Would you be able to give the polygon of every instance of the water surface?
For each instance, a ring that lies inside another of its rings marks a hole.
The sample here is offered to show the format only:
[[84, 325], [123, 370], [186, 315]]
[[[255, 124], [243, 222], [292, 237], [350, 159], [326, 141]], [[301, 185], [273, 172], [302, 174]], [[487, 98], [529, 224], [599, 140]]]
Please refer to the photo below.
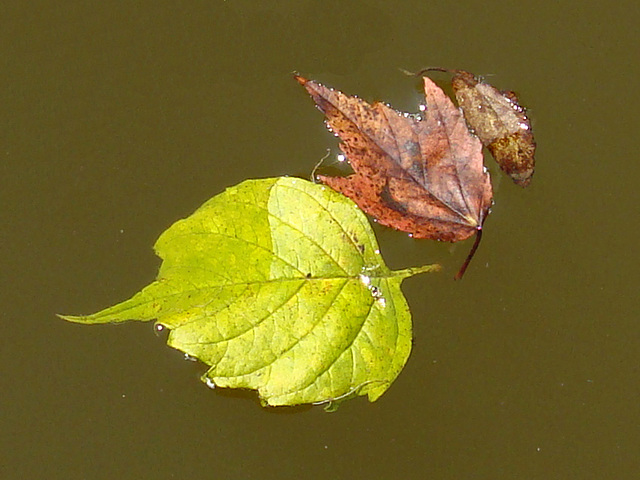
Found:
[[[277, 7], [246, 0], [177, 6], [174, 2], [138, 2], [136, 6], [7, 2], [0, 17], [0, 103], [2, 306], [0, 469], [3, 479], [286, 478], [572, 479], [635, 478], [639, 470], [638, 339], [637, 185], [640, 175], [635, 147], [638, 128], [637, 51], [639, 12], [636, 4], [559, 3], [467, 2], [279, 2]], [[89, 313], [124, 299], [154, 278], [159, 264], [150, 247], [163, 230], [227, 187], [245, 179], [288, 174], [306, 176], [329, 147], [337, 155], [337, 141], [324, 130], [320, 113], [290, 75], [293, 70], [369, 100], [383, 100], [415, 112], [421, 100], [418, 82], [399, 73], [398, 67], [414, 70], [427, 66], [460, 67], [485, 76], [497, 87], [516, 90], [529, 109], [538, 143], [538, 168], [530, 188], [522, 191], [493, 168], [496, 201], [479, 252], [462, 282], [451, 280], [471, 243], [453, 245], [411, 240], [406, 235], [376, 227], [383, 254], [393, 269], [439, 261], [445, 272], [408, 279], [403, 287], [414, 315], [415, 346], [407, 367], [389, 391], [374, 405], [361, 398], [328, 415], [319, 408], [263, 410], [252, 394], [213, 392], [197, 379], [203, 369], [165, 346], [149, 324], [89, 327], [61, 322], [53, 313]]]

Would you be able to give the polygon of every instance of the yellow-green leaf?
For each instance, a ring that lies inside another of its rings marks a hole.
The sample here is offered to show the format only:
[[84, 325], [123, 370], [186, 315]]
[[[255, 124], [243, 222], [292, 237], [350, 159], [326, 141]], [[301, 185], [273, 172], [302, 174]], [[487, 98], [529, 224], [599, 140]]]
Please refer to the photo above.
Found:
[[126, 301], [89, 316], [63, 316], [66, 320], [90, 324], [154, 319], [169, 330], [168, 344], [210, 366], [202, 379], [211, 386], [256, 389], [266, 405], [337, 402], [350, 396], [363, 395], [374, 401], [390, 386], [406, 363], [411, 347], [411, 316], [399, 286], [405, 277], [435, 269], [434, 265], [391, 272], [384, 263], [373, 232], [365, 216], [352, 201], [328, 188], [300, 179], [287, 177], [245, 181], [212, 198], [191, 216], [174, 224], [156, 242], [155, 251], [163, 260], [157, 280]]

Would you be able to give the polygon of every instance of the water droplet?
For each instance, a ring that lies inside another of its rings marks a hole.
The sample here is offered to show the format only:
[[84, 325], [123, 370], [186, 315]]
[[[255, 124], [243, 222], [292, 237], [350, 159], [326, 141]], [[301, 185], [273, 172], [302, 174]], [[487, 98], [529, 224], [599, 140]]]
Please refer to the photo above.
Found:
[[380, 255], [380, 251], [381, 250], [377, 249], [373, 252], [377, 255]]
[[519, 125], [520, 129], [527, 130], [529, 129], [529, 125], [526, 123], [520, 123]]
[[340, 162], [344, 162], [346, 159], [345, 155], [341, 154], [337, 155], [337, 161]]
[[165, 326], [159, 323], [156, 323], [154, 326], [154, 332], [156, 336], [160, 336], [160, 334], [164, 332], [165, 328]]
[[360, 276], [359, 274], [360, 281], [364, 284], [362, 285], [369, 286], [371, 282], [371, 281], [370, 277], [362, 274]]
[[197, 358], [193, 356], [188, 354], [189, 353], [185, 353], [184, 355], [184, 359], [188, 361], [194, 362], [197, 361]]
[[422, 112], [426, 111], [427, 109], [426, 105], [422, 104], [418, 106], [419, 110]]
[[205, 383], [209, 388], [214, 389], [216, 388], [216, 384], [215, 383], [212, 379], [208, 378], [206, 378], [205, 381]]

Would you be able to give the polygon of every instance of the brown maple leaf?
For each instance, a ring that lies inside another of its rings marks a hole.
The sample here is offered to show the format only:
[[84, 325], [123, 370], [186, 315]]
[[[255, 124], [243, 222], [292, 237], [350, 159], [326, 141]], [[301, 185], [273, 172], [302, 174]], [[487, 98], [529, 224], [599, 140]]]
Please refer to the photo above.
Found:
[[328, 126], [342, 141], [340, 146], [355, 172], [347, 177], [318, 176], [321, 181], [355, 201], [358, 206], [382, 224], [409, 233], [416, 238], [427, 238], [453, 242], [466, 239], [477, 233], [476, 243], [457, 277], [461, 277], [479, 242], [483, 225], [492, 202], [492, 189], [489, 175], [483, 165], [482, 145], [476, 136], [470, 133], [462, 115], [440, 88], [428, 78], [424, 77], [425, 111], [419, 115], [401, 113], [380, 102], [371, 105], [356, 97], [352, 97], [296, 75], [295, 79], [306, 88], [319, 108], [324, 112]]

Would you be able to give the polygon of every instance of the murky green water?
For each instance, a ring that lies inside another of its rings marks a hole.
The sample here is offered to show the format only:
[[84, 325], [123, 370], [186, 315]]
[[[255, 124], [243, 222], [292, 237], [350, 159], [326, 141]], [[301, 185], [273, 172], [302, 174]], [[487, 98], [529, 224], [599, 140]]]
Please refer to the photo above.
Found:
[[[267, 8], [254, 1], [212, 1], [205, 5], [142, 1], [130, 7], [107, 4], [5, 2], [0, 17], [0, 249], [2, 260], [2, 346], [0, 350], [0, 477], [15, 479], [263, 478], [594, 479], [634, 479], [640, 469], [640, 323], [638, 317], [638, 157], [637, 28], [640, 12], [635, 3], [478, 2], [283, 2]], [[460, 67], [485, 76], [499, 88], [515, 89], [530, 110], [538, 145], [538, 169], [530, 188], [522, 190], [494, 170], [495, 204], [479, 251], [462, 283], [450, 279], [470, 247], [412, 240], [403, 234], [377, 228], [383, 253], [392, 268], [441, 261], [446, 272], [408, 279], [404, 289], [414, 314], [415, 346], [408, 365], [392, 388], [374, 405], [362, 400], [348, 402], [334, 415], [309, 407], [272, 412], [260, 408], [252, 394], [213, 392], [198, 380], [201, 368], [165, 346], [147, 324], [89, 327], [62, 322], [53, 313], [88, 313], [122, 300], [154, 278], [159, 263], [150, 248], [161, 231], [225, 188], [244, 179], [287, 174], [306, 176], [335, 141], [323, 128], [321, 115], [289, 74], [294, 70], [370, 100], [383, 99], [402, 109], [417, 111], [420, 84], [397, 71], [426, 66]]]

